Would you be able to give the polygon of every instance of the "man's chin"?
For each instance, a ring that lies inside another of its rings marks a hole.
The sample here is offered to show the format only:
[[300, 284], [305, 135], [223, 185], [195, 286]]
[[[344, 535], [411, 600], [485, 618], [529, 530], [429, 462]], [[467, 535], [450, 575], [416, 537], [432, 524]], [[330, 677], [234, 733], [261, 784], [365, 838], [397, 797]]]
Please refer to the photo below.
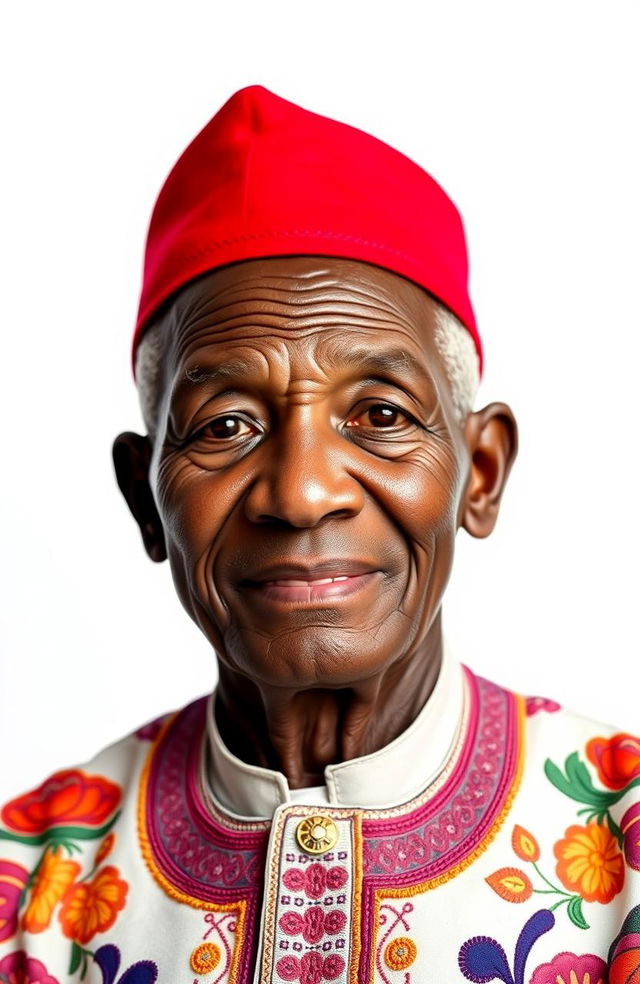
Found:
[[396, 646], [401, 640], [395, 638], [399, 626], [389, 626], [389, 633], [379, 619], [375, 626], [357, 629], [331, 624], [333, 619], [319, 623], [318, 614], [307, 611], [306, 616], [314, 615], [313, 623], [303, 626], [284, 628], [272, 635], [260, 629], [247, 626], [225, 632], [225, 652], [221, 657], [227, 665], [244, 674], [258, 685], [293, 690], [312, 688], [335, 689], [354, 685], [380, 673], [394, 660]]

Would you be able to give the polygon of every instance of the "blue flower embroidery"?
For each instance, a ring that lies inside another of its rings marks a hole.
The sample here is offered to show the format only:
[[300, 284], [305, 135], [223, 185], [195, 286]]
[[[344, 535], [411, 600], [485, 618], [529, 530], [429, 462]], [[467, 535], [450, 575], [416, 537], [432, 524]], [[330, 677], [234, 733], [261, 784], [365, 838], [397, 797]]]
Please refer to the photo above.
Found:
[[155, 984], [158, 974], [158, 968], [154, 962], [146, 960], [134, 963], [115, 981], [120, 966], [121, 956], [119, 948], [111, 943], [102, 946], [94, 953], [93, 958], [96, 964], [100, 967], [102, 974], [102, 984]]
[[484, 936], [475, 937], [465, 942], [460, 949], [458, 960], [460, 969], [465, 978], [477, 984], [484, 984], [497, 979], [506, 984], [524, 984], [525, 965], [530, 952], [534, 944], [540, 936], [547, 932], [554, 926], [555, 918], [551, 911], [544, 909], [533, 914], [521, 931], [516, 944], [512, 974], [504, 948], [494, 939]]

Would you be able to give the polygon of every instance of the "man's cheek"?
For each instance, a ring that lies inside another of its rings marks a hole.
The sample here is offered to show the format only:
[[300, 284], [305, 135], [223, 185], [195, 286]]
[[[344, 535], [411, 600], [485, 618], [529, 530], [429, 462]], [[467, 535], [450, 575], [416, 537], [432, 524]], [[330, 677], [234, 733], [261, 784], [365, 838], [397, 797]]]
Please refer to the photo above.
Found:
[[390, 493], [385, 495], [386, 507], [410, 541], [427, 549], [438, 538], [446, 537], [449, 530], [456, 525], [457, 499], [455, 478], [443, 467], [439, 467], [431, 460], [418, 460], [396, 477], [394, 486], [386, 486]]

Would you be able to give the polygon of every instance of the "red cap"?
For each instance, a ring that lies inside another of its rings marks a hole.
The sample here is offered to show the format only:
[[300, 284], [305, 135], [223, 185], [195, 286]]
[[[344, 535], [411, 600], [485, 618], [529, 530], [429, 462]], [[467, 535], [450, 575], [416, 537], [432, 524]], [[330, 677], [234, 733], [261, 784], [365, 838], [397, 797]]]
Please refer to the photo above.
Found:
[[403, 154], [363, 131], [305, 110], [259, 86], [250, 86], [235, 93], [188, 146], [166, 179], [153, 210], [146, 245], [143, 283], [132, 352], [134, 364], [136, 347], [145, 328], [162, 303], [190, 280], [215, 268], [245, 259], [289, 255], [334, 256], [364, 261], [391, 270], [426, 288], [457, 316], [473, 336], [482, 367], [482, 351], [467, 287], [468, 261], [462, 220], [455, 206], [431, 176]]

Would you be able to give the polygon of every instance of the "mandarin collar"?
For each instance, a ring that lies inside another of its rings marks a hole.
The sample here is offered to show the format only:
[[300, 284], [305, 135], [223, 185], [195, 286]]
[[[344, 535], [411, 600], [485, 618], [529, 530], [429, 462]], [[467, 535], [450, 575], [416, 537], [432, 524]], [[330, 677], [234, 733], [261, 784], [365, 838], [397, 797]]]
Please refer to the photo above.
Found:
[[[377, 809], [397, 806], [410, 800], [428, 787], [439, 775], [453, 751], [463, 720], [465, 697], [464, 673], [461, 664], [454, 659], [445, 641], [441, 667], [434, 689], [420, 712], [408, 728], [390, 743], [373, 753], [325, 767], [325, 802], [336, 806]], [[208, 700], [206, 721], [208, 753], [207, 784], [214, 798], [224, 811], [239, 819], [271, 819], [278, 807], [301, 801], [301, 790], [291, 791], [284, 773], [247, 763], [235, 756], [225, 745], [218, 730], [214, 710], [216, 691]]]

